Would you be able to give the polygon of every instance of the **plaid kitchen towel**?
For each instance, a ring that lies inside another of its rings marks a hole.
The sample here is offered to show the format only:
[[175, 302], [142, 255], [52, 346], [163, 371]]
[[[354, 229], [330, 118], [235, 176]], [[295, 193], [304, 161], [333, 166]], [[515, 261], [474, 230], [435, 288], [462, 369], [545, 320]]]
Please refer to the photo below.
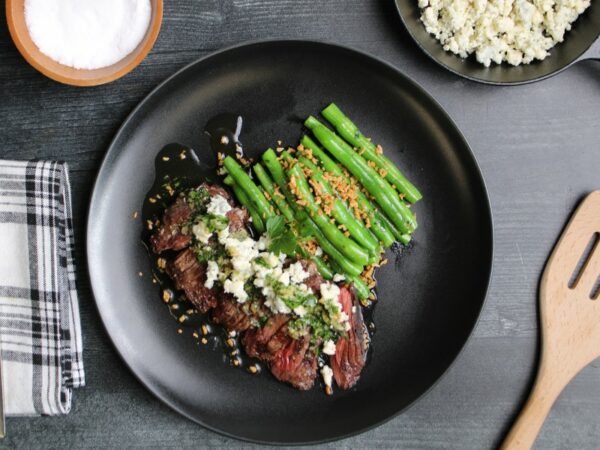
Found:
[[45, 161], [23, 162], [0, 160], [0, 344], [2, 355], [6, 415], [55, 415], [69, 413], [71, 406], [72, 389], [84, 385], [81, 331], [75, 281], [75, 270], [73, 258], [73, 233], [69, 178], [66, 164]]

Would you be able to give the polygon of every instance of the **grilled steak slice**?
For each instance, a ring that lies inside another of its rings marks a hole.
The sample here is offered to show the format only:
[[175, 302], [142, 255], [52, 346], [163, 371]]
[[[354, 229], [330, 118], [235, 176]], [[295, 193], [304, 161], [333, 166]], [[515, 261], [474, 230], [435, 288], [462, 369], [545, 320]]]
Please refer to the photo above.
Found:
[[301, 263], [305, 271], [309, 273], [309, 277], [304, 280], [304, 282], [315, 294], [319, 292], [321, 284], [325, 282], [324, 278], [320, 274], [315, 263], [309, 260], [300, 260]]
[[250, 218], [248, 211], [244, 208], [235, 207], [226, 213], [226, 216], [229, 220], [229, 231], [232, 232], [238, 231], [246, 228]]
[[224, 188], [215, 184], [201, 183], [200, 188], [206, 189], [209, 195], [212, 197], [219, 195], [225, 198], [231, 206], [235, 206], [231, 194]]
[[167, 250], [174, 250], [178, 251], [187, 247], [190, 243], [192, 238], [190, 234], [182, 233], [182, 225], [189, 220], [192, 214], [192, 210], [183, 197], [179, 197], [174, 204], [167, 208], [163, 215], [160, 226], [150, 238], [152, 249], [155, 253], [159, 254]]
[[289, 319], [288, 315], [278, 314], [277, 315], [270, 317], [262, 328], [253, 329], [245, 333], [242, 341], [246, 353], [250, 356], [264, 361], [268, 361], [272, 359], [273, 355], [267, 346], [272, 338], [287, 322]]
[[189, 249], [185, 249], [177, 255], [175, 259], [167, 265], [167, 272], [173, 280], [177, 289], [183, 290], [188, 298], [194, 305], [199, 310], [204, 313], [217, 305], [217, 299], [215, 291], [204, 286], [206, 279], [206, 274], [205, 267], [199, 263], [193, 251]]
[[229, 331], [244, 332], [252, 327], [252, 315], [244, 310], [244, 305], [239, 303], [229, 294], [223, 294], [212, 314], [212, 318], [215, 323], [223, 325]]
[[[300, 390], [307, 390], [312, 388], [315, 382], [317, 365], [317, 358], [315, 354], [308, 350], [310, 340], [309, 336], [305, 336], [299, 339], [293, 339], [287, 336], [287, 341], [283, 347], [275, 354], [270, 364], [270, 369], [273, 375], [280, 381], [286, 382]], [[268, 345], [270, 346], [272, 341], [276, 340], [275, 336]]]
[[309, 335], [295, 340], [289, 336], [287, 326], [288, 317], [281, 314], [270, 317], [263, 328], [246, 331], [243, 340], [243, 344], [248, 355], [269, 363], [271, 372], [278, 380], [289, 383], [300, 390], [306, 390], [312, 388], [316, 376], [317, 358], [315, 354], [308, 350], [310, 339]]
[[368, 345], [368, 337], [361, 310], [352, 288], [345, 286], [341, 287], [339, 300], [342, 305], [342, 309], [348, 315], [351, 327], [346, 338], [339, 339], [336, 345], [336, 353], [330, 359], [333, 375], [336, 382], [341, 389], [348, 389], [355, 385], [359, 378], [366, 361]]

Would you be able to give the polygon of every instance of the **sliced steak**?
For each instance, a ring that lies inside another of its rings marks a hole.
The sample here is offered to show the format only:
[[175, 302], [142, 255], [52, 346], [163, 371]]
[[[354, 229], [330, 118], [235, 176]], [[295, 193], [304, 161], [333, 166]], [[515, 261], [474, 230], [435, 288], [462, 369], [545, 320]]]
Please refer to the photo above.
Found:
[[225, 198], [232, 207], [234, 204], [231, 194], [224, 188], [218, 185], [214, 184], [203, 183], [199, 187], [206, 189], [209, 195], [212, 197], [219, 195]]
[[319, 293], [321, 284], [325, 282], [324, 278], [320, 274], [315, 263], [309, 260], [300, 260], [301, 263], [305, 271], [309, 273], [309, 277], [304, 280], [304, 283], [315, 293]]
[[339, 339], [336, 345], [336, 353], [330, 359], [331, 365], [336, 383], [343, 389], [348, 389], [355, 385], [359, 378], [366, 361], [368, 345], [368, 336], [362, 315], [362, 311], [352, 288], [344, 286], [341, 288], [339, 300], [342, 305], [343, 311], [348, 315], [351, 327], [346, 338]]
[[251, 330], [245, 333], [242, 341], [245, 351], [250, 356], [265, 361], [269, 361], [273, 358], [273, 354], [267, 347], [270, 341], [277, 332], [286, 324], [290, 317], [282, 314], [278, 314], [269, 318], [263, 327]]
[[246, 228], [250, 218], [248, 211], [244, 208], [233, 207], [230, 211], [226, 213], [226, 216], [229, 220], [229, 231], [232, 232], [238, 231]]
[[[286, 382], [300, 390], [307, 390], [312, 388], [314, 384], [317, 372], [317, 358], [314, 353], [308, 350], [310, 339], [307, 335], [299, 339], [292, 339], [288, 337], [287, 342], [275, 355], [270, 364], [270, 369], [273, 375], [280, 381]], [[275, 340], [274, 337], [271, 341]]]
[[189, 249], [185, 249], [177, 255], [175, 259], [167, 265], [167, 272], [174, 282], [177, 289], [183, 290], [187, 297], [194, 305], [199, 310], [204, 313], [217, 305], [217, 299], [215, 291], [204, 286], [206, 279], [206, 273], [204, 265], [199, 263], [193, 251]]
[[315, 354], [308, 350], [311, 336], [304, 336], [299, 339], [294, 339], [288, 335], [287, 321], [290, 317], [281, 314], [270, 317], [264, 327], [246, 332], [243, 338], [243, 344], [248, 355], [269, 363], [271, 372], [278, 380], [289, 383], [300, 390], [306, 390], [312, 387], [316, 378], [317, 358]]
[[243, 332], [251, 328], [253, 324], [253, 315], [244, 307], [245, 305], [239, 303], [229, 294], [222, 294], [218, 303], [212, 314], [212, 319], [215, 323], [223, 325], [229, 331]]
[[190, 234], [186, 234], [182, 230], [183, 225], [191, 218], [192, 210], [187, 203], [184, 197], [179, 197], [174, 204], [167, 208], [163, 215], [160, 226], [150, 238], [152, 249], [155, 253], [159, 254], [167, 250], [173, 250], [178, 251], [187, 247], [190, 243], [192, 238]]

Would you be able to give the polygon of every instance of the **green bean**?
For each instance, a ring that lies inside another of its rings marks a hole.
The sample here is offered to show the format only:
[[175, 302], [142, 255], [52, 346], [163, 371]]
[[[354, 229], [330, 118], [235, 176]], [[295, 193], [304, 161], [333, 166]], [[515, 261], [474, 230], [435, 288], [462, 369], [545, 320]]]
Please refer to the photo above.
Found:
[[305, 227], [310, 235], [314, 237], [321, 248], [341, 269], [344, 273], [353, 276], [357, 276], [362, 273], [363, 267], [356, 264], [347, 258], [332, 244], [313, 221], [310, 217], [306, 217], [302, 222], [301, 225]]
[[410, 233], [402, 233], [378, 207], [374, 213], [388, 230], [393, 234], [396, 240], [406, 245], [411, 241], [411, 237]]
[[[381, 217], [376, 212], [376, 208], [360, 189], [357, 189], [357, 201], [360, 208], [367, 213], [371, 226], [373, 232], [385, 247], [390, 247], [395, 240], [394, 236], [391, 231], [386, 228], [382, 222]], [[305, 135], [300, 142], [306, 147], [311, 149], [314, 156], [319, 159], [324, 169], [334, 175], [343, 177], [346, 183], [350, 184], [350, 180], [345, 175], [342, 170], [309, 136]]]
[[[344, 201], [334, 196], [332, 206], [332, 214], [338, 223], [345, 225], [353, 239], [367, 250], [372, 257], [368, 263], [376, 262], [380, 254], [381, 250], [379, 243], [375, 237], [366, 227], [363, 223], [357, 220]], [[337, 195], [329, 183], [324, 177], [320, 169], [304, 156], [297, 160], [303, 165], [310, 169], [312, 173], [310, 177], [313, 181], [319, 184], [323, 193], [333, 196]]]
[[[307, 234], [315, 238], [322, 250], [333, 260], [337, 261], [346, 273], [357, 275], [362, 272], [362, 268], [348, 260], [336, 249], [321, 232], [304, 211], [297, 207], [295, 199], [289, 190], [283, 168], [273, 149], [268, 149], [262, 156], [263, 161], [269, 170], [274, 180], [279, 186], [288, 201], [288, 204], [294, 213], [297, 222], [306, 230]], [[316, 260], [315, 262], [319, 269], [319, 264]], [[320, 273], [325, 277], [320, 269]]]
[[374, 169], [370, 167], [364, 159], [350, 148], [347, 143], [313, 117], [311, 115], [305, 122], [306, 126], [311, 129], [317, 138], [333, 156], [349, 170], [369, 192], [396, 226], [403, 232], [412, 232], [416, 227], [416, 221], [411, 211], [401, 200], [394, 189]]
[[257, 232], [262, 233], [266, 230], [265, 225], [262, 219], [252, 203], [243, 189], [240, 188], [235, 182], [232, 177], [228, 175], [224, 180], [225, 184], [231, 187], [236, 197], [240, 202], [248, 211], [252, 219], [253, 225]]
[[301, 144], [306, 148], [311, 149], [314, 156], [319, 159], [325, 170], [332, 173], [337, 176], [344, 176], [343, 171], [340, 166], [325, 153], [308, 135], [304, 135], [301, 139]]
[[338, 273], [345, 276], [346, 280], [350, 282], [354, 285], [357, 295], [360, 300], [366, 300], [370, 296], [371, 292], [369, 288], [359, 275], [353, 276], [346, 273], [334, 262], [332, 264], [332, 269]]
[[251, 179], [244, 169], [240, 166], [238, 162], [230, 156], [227, 156], [224, 161], [224, 167], [235, 182], [246, 194], [248, 198], [255, 207], [263, 220], [265, 220], [275, 215], [271, 208], [271, 206], [261, 191]]
[[285, 197], [276, 190], [272, 180], [260, 163], [254, 164], [254, 172], [262, 186], [269, 195], [277, 207], [288, 221], [294, 220], [294, 213], [287, 203]]
[[387, 172], [385, 178], [401, 192], [409, 202], [414, 203], [421, 199], [422, 195], [419, 191], [400, 171], [387, 157], [377, 152], [377, 147], [359, 131], [355, 124], [346, 116], [342, 112], [333, 102], [320, 113], [335, 127], [335, 128], [340, 135], [349, 143], [356, 148], [364, 150], [362, 154], [365, 158], [373, 162], [380, 168]]
[[333, 271], [325, 261], [320, 257], [315, 255], [311, 255], [308, 251], [301, 247], [300, 246], [298, 252], [303, 258], [308, 259], [315, 263], [316, 268], [323, 278], [327, 280], [331, 280], [334, 274]]
[[363, 266], [367, 264], [369, 260], [369, 254], [360, 246], [341, 232], [336, 225], [330, 222], [326, 215], [324, 215], [315, 201], [303, 172], [298, 164], [294, 164], [287, 172], [290, 179], [293, 179], [296, 183], [298, 199], [304, 202], [308, 210], [309, 214], [319, 228], [331, 243], [343, 254], [358, 265]]
[[306, 217], [306, 212], [297, 208], [296, 206], [296, 200], [290, 191], [287, 184], [287, 180], [284, 169], [275, 152], [269, 148], [262, 156], [263, 161], [267, 167], [273, 179], [280, 189], [294, 213], [297, 221], [303, 221]]
[[357, 295], [360, 300], [365, 300], [371, 295], [371, 291], [365, 282], [358, 276], [348, 276], [348, 280], [353, 284], [356, 290]]

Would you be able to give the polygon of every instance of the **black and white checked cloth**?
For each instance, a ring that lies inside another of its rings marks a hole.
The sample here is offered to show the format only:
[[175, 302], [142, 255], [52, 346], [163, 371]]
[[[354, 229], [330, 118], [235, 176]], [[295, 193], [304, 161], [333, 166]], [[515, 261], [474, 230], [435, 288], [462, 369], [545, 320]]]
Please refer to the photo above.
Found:
[[7, 415], [50, 415], [67, 414], [71, 409], [72, 389], [84, 385], [81, 333], [73, 256], [73, 233], [69, 177], [66, 164], [45, 161], [28, 162], [0, 161], [0, 334], [3, 363], [5, 407]]

